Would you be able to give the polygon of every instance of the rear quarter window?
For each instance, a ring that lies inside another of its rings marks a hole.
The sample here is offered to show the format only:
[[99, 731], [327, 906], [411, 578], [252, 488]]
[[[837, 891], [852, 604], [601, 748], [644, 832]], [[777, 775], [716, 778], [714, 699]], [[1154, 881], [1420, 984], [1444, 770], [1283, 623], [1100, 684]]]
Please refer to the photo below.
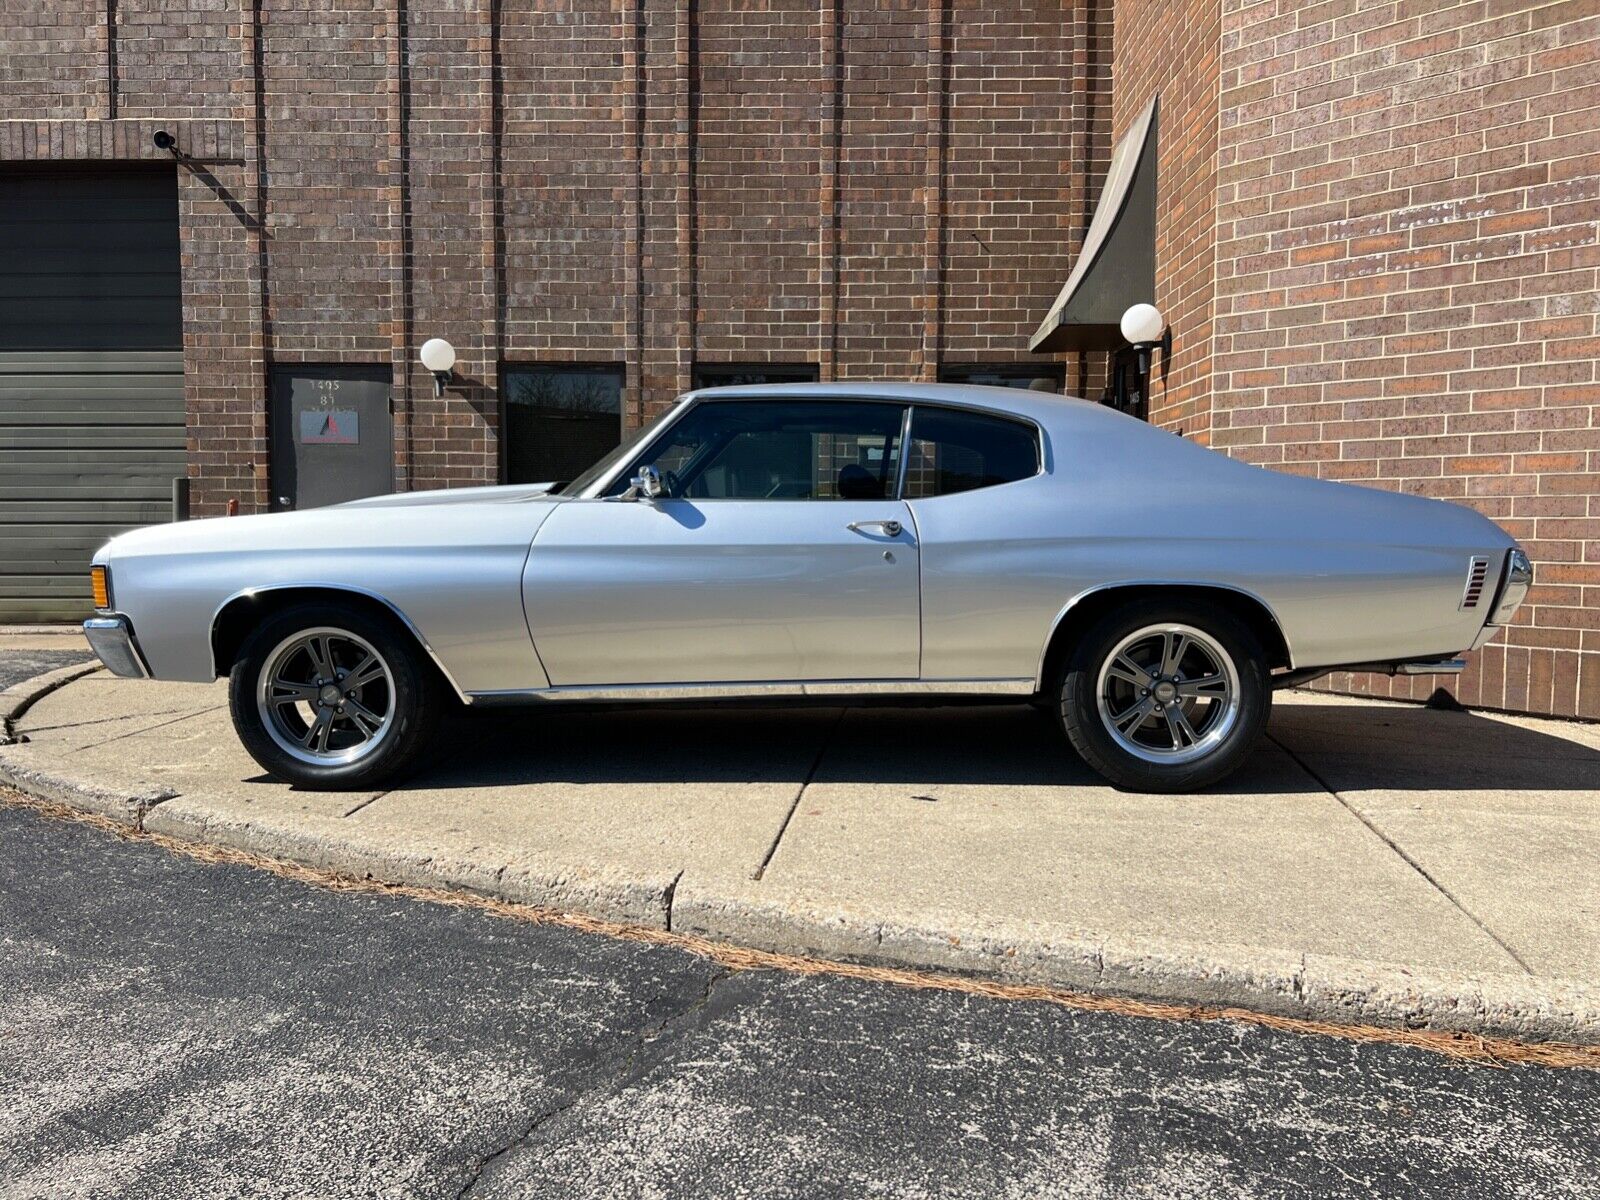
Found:
[[922, 499], [965, 492], [1030, 478], [1039, 472], [1039, 435], [1034, 426], [1002, 417], [972, 411], [918, 407], [913, 412], [904, 499]]

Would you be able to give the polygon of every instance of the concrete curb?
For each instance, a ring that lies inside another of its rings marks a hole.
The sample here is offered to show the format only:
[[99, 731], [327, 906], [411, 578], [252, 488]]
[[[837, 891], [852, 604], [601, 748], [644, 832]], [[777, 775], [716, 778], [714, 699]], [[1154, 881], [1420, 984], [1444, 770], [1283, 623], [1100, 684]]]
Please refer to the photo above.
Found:
[[[1243, 945], [1177, 943], [1158, 938], [1117, 938], [1041, 923], [1026, 930], [989, 928], [969, 914], [928, 912], [915, 926], [888, 922], [869, 913], [819, 906], [798, 898], [757, 901], [693, 879], [661, 878], [547, 862], [476, 859], [419, 842], [398, 844], [354, 831], [327, 818], [304, 818], [294, 825], [220, 818], [201, 795], [184, 795], [134, 780], [116, 786], [27, 765], [24, 751], [0, 752], [0, 781], [30, 795], [96, 813], [138, 828], [199, 844], [233, 848], [334, 872], [392, 883], [462, 890], [535, 907], [700, 936], [759, 949], [849, 962], [956, 973], [1158, 1002], [1229, 1007], [1333, 1023], [1447, 1030], [1518, 1039], [1600, 1044], [1600, 986], [1579, 981], [1506, 974], [1463, 974]], [[79, 666], [37, 677], [0, 694], [22, 713], [31, 702], [93, 669]]]
[[97, 660], [67, 666], [20, 682], [0, 692], [0, 746], [15, 743], [14, 723], [23, 716], [34, 703], [63, 686], [87, 675], [105, 669]]

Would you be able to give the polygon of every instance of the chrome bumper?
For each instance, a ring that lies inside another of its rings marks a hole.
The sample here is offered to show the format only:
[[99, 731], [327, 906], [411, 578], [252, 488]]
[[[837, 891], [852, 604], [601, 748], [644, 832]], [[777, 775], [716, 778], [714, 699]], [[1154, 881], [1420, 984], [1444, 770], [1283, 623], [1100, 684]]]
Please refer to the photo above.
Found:
[[115, 675], [130, 678], [149, 678], [149, 673], [139, 652], [126, 618], [118, 616], [92, 618], [84, 622], [83, 629], [90, 646], [103, 664]]
[[1534, 580], [1534, 570], [1530, 560], [1522, 549], [1516, 548], [1509, 553], [1499, 588], [1485, 624], [1470, 648], [1478, 650], [1509, 624], [1526, 597]]

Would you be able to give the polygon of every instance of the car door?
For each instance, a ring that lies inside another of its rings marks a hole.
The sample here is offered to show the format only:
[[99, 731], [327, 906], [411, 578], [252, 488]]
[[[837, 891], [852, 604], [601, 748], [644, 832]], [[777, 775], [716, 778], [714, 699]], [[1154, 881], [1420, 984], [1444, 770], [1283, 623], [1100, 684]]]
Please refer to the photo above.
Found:
[[[583, 686], [843, 680], [913, 680], [919, 675], [919, 551], [908, 507], [897, 497], [904, 406], [899, 403], [784, 398], [698, 401], [643, 451], [608, 496], [563, 502], [539, 530], [525, 570], [524, 597], [531, 633], [553, 686]], [[665, 493], [655, 500], [635, 496], [625, 481], [645, 465], [660, 471]]]

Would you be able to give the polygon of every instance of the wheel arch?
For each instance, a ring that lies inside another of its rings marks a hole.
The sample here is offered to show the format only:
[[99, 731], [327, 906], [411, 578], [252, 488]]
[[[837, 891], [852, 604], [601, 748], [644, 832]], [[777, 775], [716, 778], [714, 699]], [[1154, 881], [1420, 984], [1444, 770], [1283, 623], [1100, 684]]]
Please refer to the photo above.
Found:
[[213, 677], [229, 675], [245, 639], [253, 627], [268, 616], [294, 604], [310, 601], [341, 603], [397, 620], [448, 686], [464, 704], [468, 699], [415, 624], [394, 602], [379, 593], [351, 585], [312, 583], [284, 583], [239, 590], [219, 604], [211, 619], [209, 637]]
[[1154, 597], [1193, 598], [1222, 606], [1250, 626], [1266, 651], [1269, 669], [1293, 667], [1292, 650], [1275, 613], [1261, 597], [1243, 588], [1208, 582], [1130, 581], [1097, 586], [1073, 597], [1057, 615], [1041, 656], [1035, 683], [1036, 690], [1043, 691], [1060, 670], [1063, 661], [1075, 638], [1102, 616], [1127, 600]]

